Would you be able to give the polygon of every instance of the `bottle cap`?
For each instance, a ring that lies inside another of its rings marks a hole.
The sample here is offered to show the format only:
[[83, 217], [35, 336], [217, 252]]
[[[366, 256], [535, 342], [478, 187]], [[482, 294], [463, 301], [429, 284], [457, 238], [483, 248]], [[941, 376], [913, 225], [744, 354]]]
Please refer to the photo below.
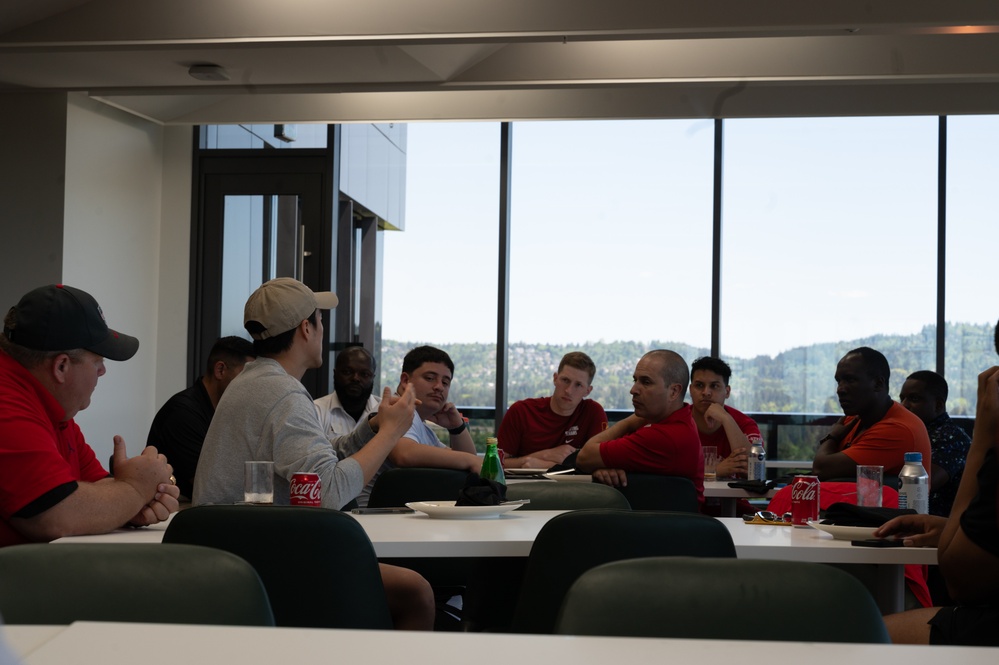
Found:
[[917, 452], [908, 452], [904, 454], [904, 462], [917, 462], [922, 463], [922, 457], [921, 453]]

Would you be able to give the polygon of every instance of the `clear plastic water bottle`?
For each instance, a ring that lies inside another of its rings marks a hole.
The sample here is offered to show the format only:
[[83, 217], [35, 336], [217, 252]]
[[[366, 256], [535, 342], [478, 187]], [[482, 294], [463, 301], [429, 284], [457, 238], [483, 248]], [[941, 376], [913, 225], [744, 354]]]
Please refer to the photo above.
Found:
[[917, 513], [928, 514], [929, 502], [929, 475], [923, 466], [921, 452], [909, 452], [904, 455], [904, 465], [899, 474], [900, 483], [899, 496], [899, 509], [914, 509]]
[[747, 476], [748, 480], [757, 480], [766, 481], [767, 477], [766, 470], [766, 454], [762, 438], [754, 437], [750, 441], [750, 447], [748, 455], [748, 472]]

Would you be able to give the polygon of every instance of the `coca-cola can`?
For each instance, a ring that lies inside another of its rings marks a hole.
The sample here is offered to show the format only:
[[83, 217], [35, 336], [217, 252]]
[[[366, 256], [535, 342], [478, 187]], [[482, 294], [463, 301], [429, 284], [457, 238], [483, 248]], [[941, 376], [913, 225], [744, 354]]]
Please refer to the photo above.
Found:
[[292, 474], [290, 485], [290, 505], [318, 507], [321, 506], [322, 491], [320, 476], [315, 473], [297, 472]]
[[811, 474], [810, 476], [796, 476], [791, 487], [791, 502], [792, 524], [796, 526], [806, 526], [808, 521], [818, 520], [820, 507], [819, 499], [820, 491], [819, 478]]

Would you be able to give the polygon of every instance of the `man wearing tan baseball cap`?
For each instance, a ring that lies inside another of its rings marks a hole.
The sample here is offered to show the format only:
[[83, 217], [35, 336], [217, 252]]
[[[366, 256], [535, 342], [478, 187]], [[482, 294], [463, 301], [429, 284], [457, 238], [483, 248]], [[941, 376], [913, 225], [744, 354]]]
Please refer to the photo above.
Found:
[[123, 438], [114, 436], [114, 478], [103, 468], [73, 418], [89, 406], [99, 378], [105, 374], [104, 358], [125, 361], [138, 352], [138, 339], [109, 329], [100, 306], [89, 293], [62, 283], [36, 288], [22, 297], [7, 313], [0, 345], [0, 547], [34, 541], [48, 541], [65, 536], [108, 532], [127, 524], [143, 526], [165, 520], [178, 509], [179, 489], [171, 483], [172, 468], [156, 448], [148, 447], [137, 457], [127, 458]]
[[[262, 284], [247, 300], [244, 310], [244, 326], [252, 338], [257, 359], [248, 363], [221, 397], [202, 449], [194, 481], [193, 505], [239, 503], [243, 498], [243, 478], [245, 461], [274, 461], [274, 504], [289, 504], [291, 475], [301, 471], [320, 475], [323, 507], [338, 510], [357, 496], [411, 424], [416, 400], [411, 389], [396, 397], [386, 388], [378, 412], [348, 435], [329, 441], [316, 413], [313, 399], [300, 380], [307, 370], [322, 366], [324, 353], [322, 311], [335, 307], [338, 299], [332, 292], [315, 292], [292, 278], [278, 278]], [[427, 581], [409, 569], [381, 565], [382, 576], [396, 628], [433, 628], [435, 598]]]

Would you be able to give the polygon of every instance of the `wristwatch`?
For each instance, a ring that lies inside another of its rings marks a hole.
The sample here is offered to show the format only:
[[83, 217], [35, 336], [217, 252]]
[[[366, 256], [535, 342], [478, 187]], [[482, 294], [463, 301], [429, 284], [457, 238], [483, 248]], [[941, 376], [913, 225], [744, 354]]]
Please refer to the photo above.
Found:
[[461, 434], [467, 427], [467, 422], [462, 422], [459, 426], [452, 429], [448, 429], [449, 434], [453, 436]]

